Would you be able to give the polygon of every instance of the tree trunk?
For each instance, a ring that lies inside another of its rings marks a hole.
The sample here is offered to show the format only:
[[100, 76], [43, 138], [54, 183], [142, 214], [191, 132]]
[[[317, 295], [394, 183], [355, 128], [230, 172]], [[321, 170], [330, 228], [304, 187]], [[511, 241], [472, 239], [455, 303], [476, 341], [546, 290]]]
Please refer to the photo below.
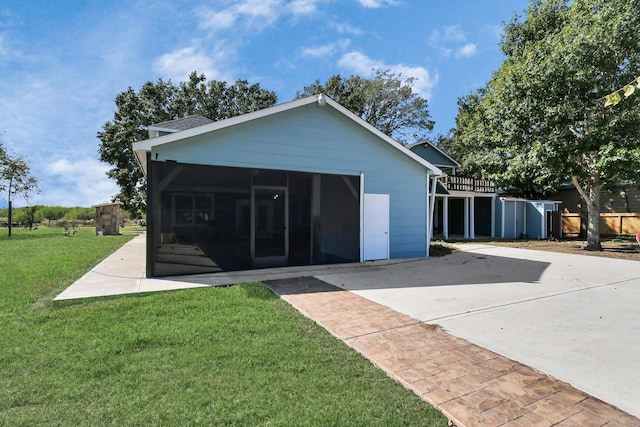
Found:
[[603, 186], [597, 176], [595, 177], [588, 184], [587, 192], [579, 182], [577, 177], [573, 176], [572, 181], [583, 200], [585, 201], [587, 209], [587, 245], [585, 249], [594, 251], [598, 251], [602, 250], [600, 239], [600, 205], [601, 191]]
[[10, 199], [8, 201], [8, 237], [11, 237], [12, 231], [12, 203]]
[[585, 249], [594, 251], [598, 251], [602, 250], [600, 239], [600, 189], [589, 188], [589, 196], [591, 203], [587, 203], [588, 214], [587, 235], [587, 245]]

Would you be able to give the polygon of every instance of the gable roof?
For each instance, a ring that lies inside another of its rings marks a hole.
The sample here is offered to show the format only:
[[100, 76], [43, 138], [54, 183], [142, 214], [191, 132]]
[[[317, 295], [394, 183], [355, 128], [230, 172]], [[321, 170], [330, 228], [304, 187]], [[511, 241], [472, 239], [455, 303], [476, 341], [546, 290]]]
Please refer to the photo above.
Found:
[[440, 176], [444, 173], [436, 166], [408, 149], [335, 101], [321, 94], [307, 97], [249, 113], [187, 129], [150, 139], [137, 142], [133, 144], [133, 149], [145, 174], [147, 173], [147, 162], [146, 153], [151, 151], [155, 147], [180, 141], [197, 136], [228, 128], [262, 118], [285, 112], [316, 103], [320, 104], [324, 108], [331, 108], [370, 132], [392, 147], [427, 169], [430, 175]]
[[409, 146], [408, 149], [424, 158], [424, 155], [419, 154], [420, 148], [424, 148], [427, 152], [430, 151], [435, 152], [439, 158], [438, 160], [432, 159], [425, 159], [431, 162], [435, 165], [439, 167], [459, 168], [461, 165], [454, 159], [434, 144], [426, 140], [421, 140]]
[[214, 121], [210, 119], [201, 115], [194, 115], [183, 118], [159, 123], [147, 127], [148, 130], [153, 130], [172, 133], [208, 124]]

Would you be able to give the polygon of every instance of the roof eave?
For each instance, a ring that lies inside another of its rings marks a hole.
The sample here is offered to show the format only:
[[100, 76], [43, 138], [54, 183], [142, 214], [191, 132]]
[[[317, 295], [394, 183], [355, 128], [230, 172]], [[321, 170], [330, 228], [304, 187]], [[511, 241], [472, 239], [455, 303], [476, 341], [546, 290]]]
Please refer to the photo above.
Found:
[[165, 132], [174, 133], [179, 131], [179, 129], [169, 128], [159, 126], [155, 126], [151, 125], [153, 126], [147, 126], [146, 129], [148, 130], [152, 130], [156, 131]]

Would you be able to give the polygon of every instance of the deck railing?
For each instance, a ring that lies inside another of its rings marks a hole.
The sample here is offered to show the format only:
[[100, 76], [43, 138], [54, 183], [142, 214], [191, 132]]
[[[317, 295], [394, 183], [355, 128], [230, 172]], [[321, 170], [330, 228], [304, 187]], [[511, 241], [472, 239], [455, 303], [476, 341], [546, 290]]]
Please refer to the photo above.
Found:
[[495, 186], [491, 181], [483, 179], [478, 179], [467, 177], [453, 175], [451, 176], [447, 176], [443, 181], [443, 183], [448, 190], [457, 191], [466, 191], [480, 193], [495, 193]]

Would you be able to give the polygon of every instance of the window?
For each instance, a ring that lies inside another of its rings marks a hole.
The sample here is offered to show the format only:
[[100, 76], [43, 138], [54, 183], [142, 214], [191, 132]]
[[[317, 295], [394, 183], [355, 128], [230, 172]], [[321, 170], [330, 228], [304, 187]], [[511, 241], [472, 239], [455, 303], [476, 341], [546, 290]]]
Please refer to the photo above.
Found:
[[213, 218], [213, 212], [214, 202], [212, 196], [181, 194], [176, 194], [174, 197], [174, 225], [208, 225]]

